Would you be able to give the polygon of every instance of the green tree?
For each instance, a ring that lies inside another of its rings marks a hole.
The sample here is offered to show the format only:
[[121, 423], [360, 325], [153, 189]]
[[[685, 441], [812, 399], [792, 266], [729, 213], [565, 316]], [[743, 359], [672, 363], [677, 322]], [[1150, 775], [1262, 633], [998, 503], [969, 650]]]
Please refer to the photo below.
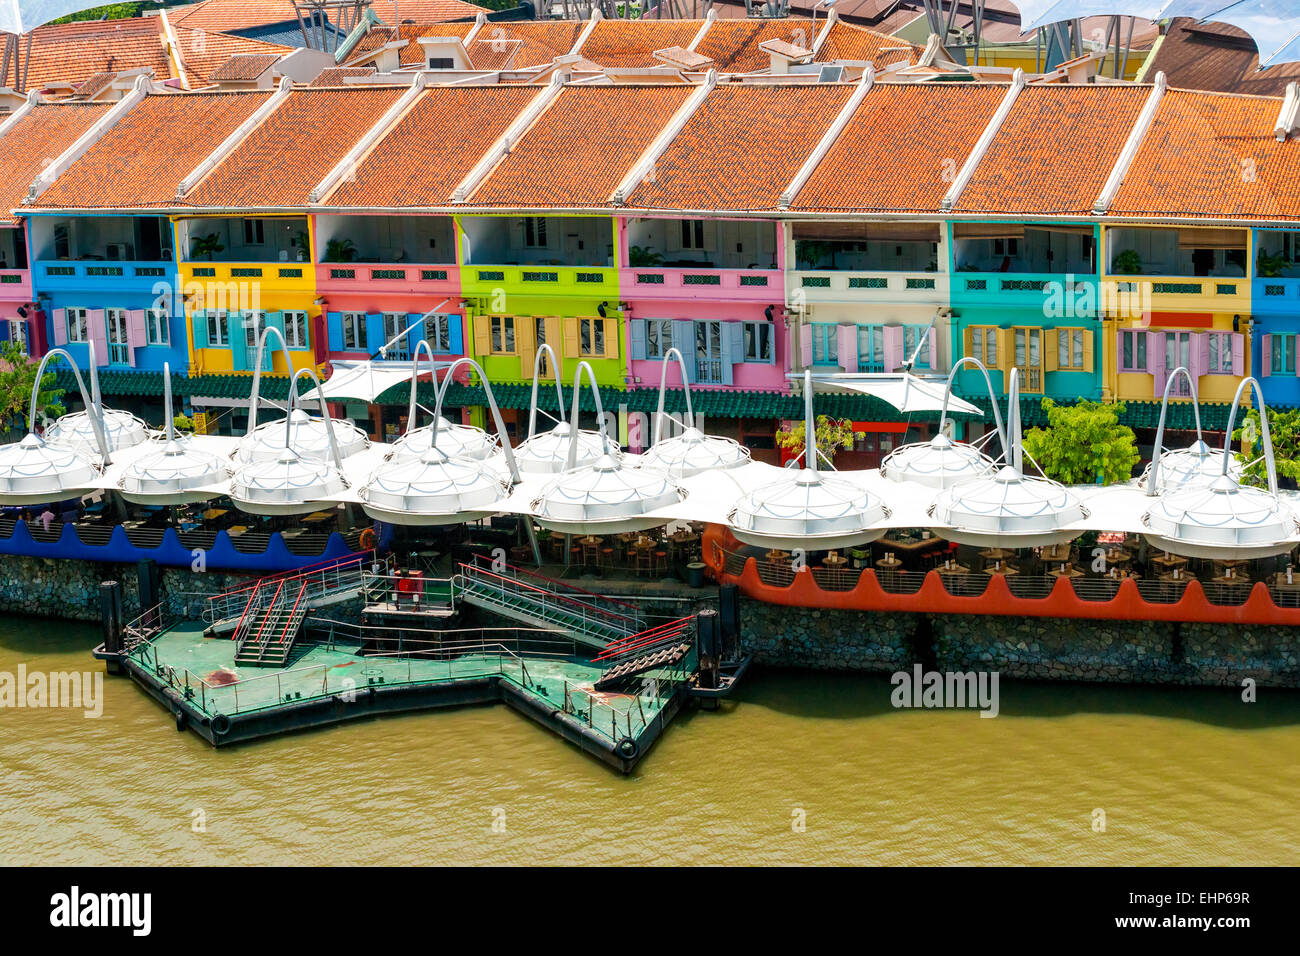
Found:
[[[840, 449], [851, 449], [855, 441], [851, 421], [834, 419], [824, 415], [816, 417], [815, 432], [815, 441], [825, 460], [833, 461], [836, 451]], [[792, 454], [804, 451], [806, 426], [802, 421], [778, 430], [776, 440], [780, 448]]]
[[[1293, 409], [1284, 411], [1268, 410], [1268, 422], [1279, 484], [1294, 488], [1300, 480], [1300, 410]], [[1261, 459], [1243, 470], [1242, 483], [1267, 488], [1266, 466], [1263, 460], [1263, 439], [1258, 410], [1251, 409], [1246, 414], [1240, 427], [1234, 430], [1232, 440], [1241, 444], [1242, 451], [1236, 452], [1236, 460], [1243, 465], [1257, 458]]]
[[[0, 427], [7, 431], [26, 430], [28, 412], [37, 372], [38, 364], [30, 358], [20, 344], [13, 342], [0, 343]], [[41, 380], [37, 411], [51, 418], [64, 414], [66, 409], [60, 401], [65, 391], [55, 387], [56, 377], [54, 372], [47, 371]]]
[[1046, 476], [1064, 484], [1111, 484], [1129, 480], [1140, 458], [1134, 433], [1129, 427], [1119, 424], [1118, 417], [1124, 410], [1124, 405], [1081, 401], [1072, 405], [1059, 405], [1045, 397], [1041, 403], [1048, 416], [1048, 429], [1034, 428], [1024, 434], [1024, 451], [1035, 460]]
[[183, 414], [176, 414], [173, 419], [173, 427], [176, 433], [183, 434], [193, 433], [194, 429], [194, 423], [191, 418]]

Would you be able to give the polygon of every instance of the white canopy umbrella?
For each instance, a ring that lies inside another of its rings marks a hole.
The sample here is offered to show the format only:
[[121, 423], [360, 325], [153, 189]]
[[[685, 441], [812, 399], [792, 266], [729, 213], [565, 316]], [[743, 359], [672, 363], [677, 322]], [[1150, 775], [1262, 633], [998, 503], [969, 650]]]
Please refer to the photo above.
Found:
[[894, 373], [840, 373], [822, 376], [814, 375], [812, 380], [818, 385], [837, 388], [873, 396], [896, 408], [902, 414], [939, 411], [947, 404], [953, 411], [974, 415], [982, 415], [982, 410], [956, 396], [946, 397], [947, 391], [942, 384], [922, 379], [908, 372]]
[[[1209, 484], [1184, 485], [1160, 492], [1149, 512], [1142, 517], [1148, 540], [1159, 548], [1189, 557], [1228, 558], [1256, 558], [1285, 554], [1295, 546], [1300, 530], [1295, 513], [1278, 496], [1275, 464], [1266, 408], [1259, 384], [1252, 376], [1241, 381], [1231, 405], [1226, 434], [1231, 437], [1243, 392], [1252, 387], [1259, 403], [1264, 462], [1268, 485], [1267, 490], [1245, 486], [1229, 474], [1230, 440], [1219, 455], [1219, 475]], [[1148, 494], [1161, 487], [1160, 473], [1164, 466], [1163, 457], [1154, 459], [1147, 483]], [[1163, 406], [1157, 446], [1164, 416]]]
[[228, 480], [230, 473], [227, 461], [215, 454], [198, 449], [193, 442], [178, 439], [174, 426], [169, 363], [164, 363], [164, 409], [166, 441], [162, 449], [130, 462], [118, 480], [118, 487], [124, 498], [135, 503], [155, 505], [176, 505], [208, 500], [222, 493], [218, 486]]
[[1019, 418], [1019, 370], [1012, 367], [1008, 392], [1007, 463], [996, 474], [951, 485], [940, 492], [928, 513], [943, 527], [939, 532], [944, 538], [966, 544], [990, 547], [1020, 548], [1068, 542], [1078, 535], [1077, 524], [1088, 516], [1087, 510], [1073, 492], [1056, 482], [1043, 477], [1031, 477], [1024, 474]]
[[404, 363], [377, 363], [372, 360], [351, 361], [347, 360], [331, 360], [331, 374], [320, 387], [311, 389], [302, 397], [307, 400], [352, 401], [373, 403], [387, 390], [412, 378], [413, 370]]
[[[512, 484], [522, 478], [508, 442], [502, 445], [512, 482], [501, 481], [488, 461], [454, 457], [441, 449], [444, 433], [436, 416], [430, 430], [430, 446], [417, 458], [402, 458], [380, 464], [360, 491], [364, 509], [371, 517], [397, 524], [414, 525], [434, 525], [457, 524], [486, 517], [498, 511], [510, 492]], [[505, 426], [489, 383], [481, 367], [472, 359], [462, 358], [452, 364], [439, 390], [439, 400], [452, 380], [451, 373], [463, 363], [477, 370], [483, 382], [490, 409], [499, 432], [504, 434]], [[416, 354], [429, 346], [422, 340], [416, 347]]]
[[[417, 345], [413, 353], [409, 378], [411, 383], [407, 421], [407, 431], [394, 443], [389, 457], [394, 460], [420, 460], [433, 445], [435, 431], [440, 451], [452, 458], [486, 459], [496, 452], [499, 442], [498, 436], [490, 435], [483, 429], [452, 423], [441, 415], [442, 399], [446, 388], [438, 388], [435, 377], [436, 400], [433, 424], [416, 428], [418, 368], [421, 352], [427, 352], [431, 369], [434, 363], [431, 348], [423, 338]], [[448, 367], [444, 383], [450, 379], [457, 362]]]
[[141, 419], [125, 411], [106, 409], [103, 405], [98, 378], [94, 344], [89, 344], [89, 369], [91, 397], [84, 410], [62, 416], [46, 430], [44, 437], [47, 443], [71, 447], [90, 454], [96, 454], [100, 448], [99, 435], [103, 436], [109, 453], [140, 444], [149, 438], [149, 429]]
[[295, 407], [286, 417], [287, 421], [280, 420], [265, 422], [249, 431], [241, 441], [236, 452], [236, 458], [240, 463], [277, 460], [285, 446], [286, 425], [291, 447], [305, 458], [326, 459], [331, 453], [331, 440], [343, 459], [363, 451], [370, 446], [369, 437], [351, 422], [330, 419], [327, 432], [326, 421]]
[[[553, 349], [546, 343], [539, 345], [535, 356], [528, 436], [514, 451], [521, 471], [533, 473], [556, 473], [567, 469], [570, 448], [574, 439], [573, 430], [577, 425], [564, 420], [564, 399], [558, 373], [559, 363]], [[558, 402], [558, 417], [550, 430], [537, 433], [536, 422], [539, 410], [538, 391], [542, 363], [549, 353], [553, 368], [557, 370], [555, 380]], [[574, 466], [581, 467], [594, 463], [604, 451], [600, 432], [579, 430], [576, 437], [578, 447]], [[610, 449], [616, 458], [621, 456], [621, 449]]]
[[964, 356], [954, 364], [948, 378], [938, 432], [930, 441], [913, 443], [901, 446], [886, 456], [881, 465], [881, 475], [895, 482], [914, 482], [940, 489], [968, 480], [991, 475], [995, 469], [995, 461], [975, 445], [954, 441], [946, 435], [947, 403], [952, 397], [952, 389], [956, 374], [965, 364], [973, 365], [982, 373], [988, 389], [1003, 457], [1007, 457], [1007, 440], [987, 370], [980, 360]]
[[741, 497], [727, 517], [734, 536], [745, 543], [774, 548], [837, 548], [870, 542], [884, 535], [889, 512], [880, 499], [847, 480], [826, 475], [819, 468], [814, 419], [811, 371], [804, 370], [805, 423], [805, 468], [754, 490]]
[[[745, 466], [752, 459], [749, 450], [731, 438], [707, 435], [696, 428], [685, 361], [680, 351], [674, 347], [668, 350], [662, 361], [657, 415], [655, 421], [652, 447], [640, 458], [640, 467], [657, 469], [680, 479], [707, 471], [725, 470]], [[686, 421], [676, 423], [684, 427], [682, 434], [661, 441], [660, 435], [665, 416], [666, 377], [669, 364], [674, 358], [679, 363], [686, 403]]]
[[650, 516], [649, 513], [683, 501], [686, 493], [661, 472], [634, 468], [622, 463], [614, 453], [605, 430], [603, 411], [593, 369], [587, 361], [580, 361], [575, 376], [571, 422], [578, 420], [579, 392], [585, 370], [595, 399], [603, 453], [594, 463], [583, 466], [577, 466], [578, 437], [576, 432], [571, 433], [566, 470], [547, 485], [531, 504], [531, 510], [543, 527], [564, 533], [609, 534], [647, 529], [670, 523], [671, 518]]

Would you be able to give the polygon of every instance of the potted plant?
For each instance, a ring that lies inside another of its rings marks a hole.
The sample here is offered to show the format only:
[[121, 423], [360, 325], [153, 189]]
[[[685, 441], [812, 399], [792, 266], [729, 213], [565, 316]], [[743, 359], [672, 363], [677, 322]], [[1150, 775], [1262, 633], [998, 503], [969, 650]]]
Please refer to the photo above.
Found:
[[310, 251], [310, 240], [308, 232], [304, 230], [298, 230], [291, 240], [291, 245], [297, 249], [297, 261], [302, 262], [306, 260]]
[[628, 249], [630, 267], [650, 267], [663, 265], [663, 258], [661, 254], [647, 247], [632, 245]]
[[353, 243], [350, 239], [339, 239], [333, 238], [327, 241], [324, 262], [352, 262], [357, 252]]
[[1257, 255], [1256, 269], [1258, 277], [1267, 278], [1276, 278], [1281, 277], [1287, 265], [1286, 258], [1281, 254], [1269, 255], [1262, 248]]
[[1129, 275], [1136, 275], [1141, 274], [1143, 267], [1140, 254], [1135, 250], [1127, 249], [1118, 253], [1113, 260], [1113, 271], [1118, 274]]
[[201, 236], [192, 237], [191, 259], [196, 259], [201, 256], [206, 256], [208, 261], [212, 261], [215, 254], [225, 250], [224, 245], [215, 231]]

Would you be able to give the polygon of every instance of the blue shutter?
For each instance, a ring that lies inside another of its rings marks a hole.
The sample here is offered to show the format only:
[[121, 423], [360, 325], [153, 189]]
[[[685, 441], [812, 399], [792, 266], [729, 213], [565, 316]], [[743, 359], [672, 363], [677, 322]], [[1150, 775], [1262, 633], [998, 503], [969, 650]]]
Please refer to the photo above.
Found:
[[464, 316], [458, 315], [448, 315], [449, 331], [449, 340], [452, 354], [465, 355], [464, 340]]
[[229, 346], [232, 356], [232, 368], [236, 370], [246, 370], [250, 369], [252, 359], [248, 354], [245, 325], [247, 318], [244, 313], [236, 312], [227, 312]]
[[206, 311], [194, 311], [191, 318], [194, 349], [208, 348], [208, 333], [207, 316]]
[[0, 320], [0, 342], [6, 342], [10, 340], [11, 336], [11, 328], [9, 320]]
[[733, 365], [745, 361], [743, 333], [744, 329], [744, 323], [738, 321], [722, 322], [721, 351], [723, 385], [733, 385]]
[[342, 327], [342, 312], [327, 312], [326, 317], [328, 348], [331, 353], [338, 353], [344, 351]]
[[646, 360], [648, 351], [647, 341], [648, 337], [647, 328], [647, 320], [641, 319], [633, 319], [630, 324], [630, 360]]
[[[413, 352], [419, 342], [424, 336], [424, 326], [422, 320], [424, 313], [407, 313], [406, 318], [406, 326], [409, 330], [406, 336], [406, 346], [408, 353]], [[430, 341], [431, 348], [436, 351], [436, 343]]]
[[[280, 340], [273, 337], [268, 340], [268, 346], [263, 356], [262, 371], [269, 371], [273, 369], [274, 357], [280, 346]], [[268, 312], [264, 314], [265, 328], [275, 328], [283, 336], [284, 330], [283, 312], [276, 312]], [[249, 358], [250, 366], [255, 359], [255, 355]]]
[[372, 354], [377, 352], [386, 342], [382, 314], [376, 313], [367, 313], [365, 317], [366, 339], [367, 348]]
[[672, 345], [681, 353], [686, 365], [688, 383], [694, 383], [696, 379], [696, 367], [697, 351], [696, 346], [695, 323], [691, 320], [672, 320]]

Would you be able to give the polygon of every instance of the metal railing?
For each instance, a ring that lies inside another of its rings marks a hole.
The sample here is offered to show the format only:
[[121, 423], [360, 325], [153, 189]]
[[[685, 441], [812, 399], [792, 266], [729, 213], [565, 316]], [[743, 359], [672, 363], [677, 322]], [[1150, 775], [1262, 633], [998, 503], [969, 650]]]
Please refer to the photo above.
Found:
[[390, 605], [399, 608], [404, 605], [411, 610], [426, 608], [437, 610], [447, 606], [455, 607], [457, 586], [455, 577], [435, 577], [422, 574], [418, 576], [363, 570], [361, 574], [361, 593], [367, 607]]
[[[514, 608], [525, 612], [534, 617], [604, 639], [629, 636], [645, 629], [641, 612], [635, 606], [604, 598], [591, 592], [569, 587], [551, 579], [508, 567], [517, 576], [510, 576], [462, 562], [458, 576], [460, 592], [486, 600], [502, 608]], [[597, 600], [614, 607], [602, 606]]]
[[305, 599], [308, 604], [334, 595], [361, 588], [364, 568], [375, 561], [371, 552], [310, 567], [267, 576], [207, 598], [202, 617], [208, 625], [241, 617], [260, 587], [282, 581], [302, 582], [307, 585]]

